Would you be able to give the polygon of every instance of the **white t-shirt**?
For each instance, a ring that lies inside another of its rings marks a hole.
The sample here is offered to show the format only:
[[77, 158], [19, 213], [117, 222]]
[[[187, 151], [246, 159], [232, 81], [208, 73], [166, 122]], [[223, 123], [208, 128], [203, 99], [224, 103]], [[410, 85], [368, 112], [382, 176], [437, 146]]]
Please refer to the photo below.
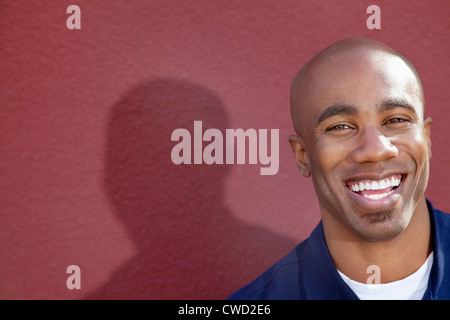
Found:
[[433, 262], [433, 251], [422, 266], [415, 272], [406, 278], [393, 282], [381, 284], [366, 284], [355, 281], [349, 278], [338, 270], [339, 274], [343, 279], [361, 300], [421, 300], [427, 288], [430, 273]]

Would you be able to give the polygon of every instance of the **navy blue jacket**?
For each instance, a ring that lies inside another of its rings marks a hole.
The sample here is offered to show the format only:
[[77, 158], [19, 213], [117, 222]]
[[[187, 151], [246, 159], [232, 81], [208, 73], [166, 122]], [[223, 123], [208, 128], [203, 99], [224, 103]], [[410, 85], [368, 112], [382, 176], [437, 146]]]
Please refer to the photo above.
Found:
[[[342, 279], [338, 273], [330, 255], [325, 241], [322, 222], [314, 229], [309, 238], [302, 242], [287, 255], [251, 283], [231, 295], [228, 299], [235, 300], [267, 300], [310, 299], [358, 299], [358, 297]], [[431, 203], [427, 201], [431, 219], [434, 258], [427, 289], [422, 299], [428, 300], [435, 299], [450, 299], [450, 215], [433, 208]]]

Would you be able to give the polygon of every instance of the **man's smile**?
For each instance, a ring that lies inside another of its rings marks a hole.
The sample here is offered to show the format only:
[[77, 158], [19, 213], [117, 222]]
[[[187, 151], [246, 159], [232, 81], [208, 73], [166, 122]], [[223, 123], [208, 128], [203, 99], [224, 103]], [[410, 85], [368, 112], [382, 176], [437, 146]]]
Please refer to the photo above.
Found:
[[346, 187], [356, 194], [360, 195], [373, 200], [378, 200], [386, 197], [393, 193], [400, 185], [403, 179], [403, 175], [399, 174], [395, 174], [380, 180], [367, 180], [369, 179], [354, 180], [345, 182]]
[[377, 178], [368, 176], [354, 177], [344, 182], [344, 185], [351, 200], [357, 203], [359, 207], [364, 209], [364, 211], [380, 211], [391, 210], [397, 206], [400, 199], [399, 197], [404, 185], [407, 175], [398, 173], [387, 174], [382, 178]]

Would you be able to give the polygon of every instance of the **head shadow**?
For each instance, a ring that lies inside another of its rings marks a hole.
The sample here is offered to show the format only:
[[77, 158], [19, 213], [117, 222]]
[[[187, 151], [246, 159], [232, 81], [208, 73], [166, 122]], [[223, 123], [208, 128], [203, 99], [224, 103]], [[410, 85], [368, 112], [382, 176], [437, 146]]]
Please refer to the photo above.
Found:
[[155, 79], [141, 83], [124, 94], [113, 107], [108, 129], [105, 156], [104, 186], [117, 215], [124, 224], [138, 251], [135, 256], [118, 268], [106, 284], [90, 294], [87, 298], [98, 299], [222, 299], [256, 276], [295, 244], [291, 241], [262, 228], [247, 225], [233, 218], [223, 199], [224, 180], [231, 169], [230, 165], [175, 165], [171, 159], [171, 150], [178, 143], [171, 141], [171, 133], [178, 128], [184, 128], [191, 132], [192, 140], [194, 120], [202, 120], [203, 129], [216, 128], [223, 132], [229, 127], [228, 116], [221, 100], [214, 92], [203, 86], [176, 79]]

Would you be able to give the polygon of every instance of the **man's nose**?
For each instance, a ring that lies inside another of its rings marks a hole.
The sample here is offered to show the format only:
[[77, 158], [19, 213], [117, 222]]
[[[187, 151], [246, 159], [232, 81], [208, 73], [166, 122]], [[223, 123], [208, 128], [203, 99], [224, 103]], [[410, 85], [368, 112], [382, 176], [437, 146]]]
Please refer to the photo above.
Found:
[[364, 128], [360, 133], [357, 138], [357, 144], [354, 150], [352, 151], [351, 156], [354, 161], [360, 163], [371, 162], [373, 163], [378, 162], [385, 161], [398, 155], [398, 150], [396, 146], [392, 143], [390, 138], [385, 136], [379, 129], [374, 127]]

